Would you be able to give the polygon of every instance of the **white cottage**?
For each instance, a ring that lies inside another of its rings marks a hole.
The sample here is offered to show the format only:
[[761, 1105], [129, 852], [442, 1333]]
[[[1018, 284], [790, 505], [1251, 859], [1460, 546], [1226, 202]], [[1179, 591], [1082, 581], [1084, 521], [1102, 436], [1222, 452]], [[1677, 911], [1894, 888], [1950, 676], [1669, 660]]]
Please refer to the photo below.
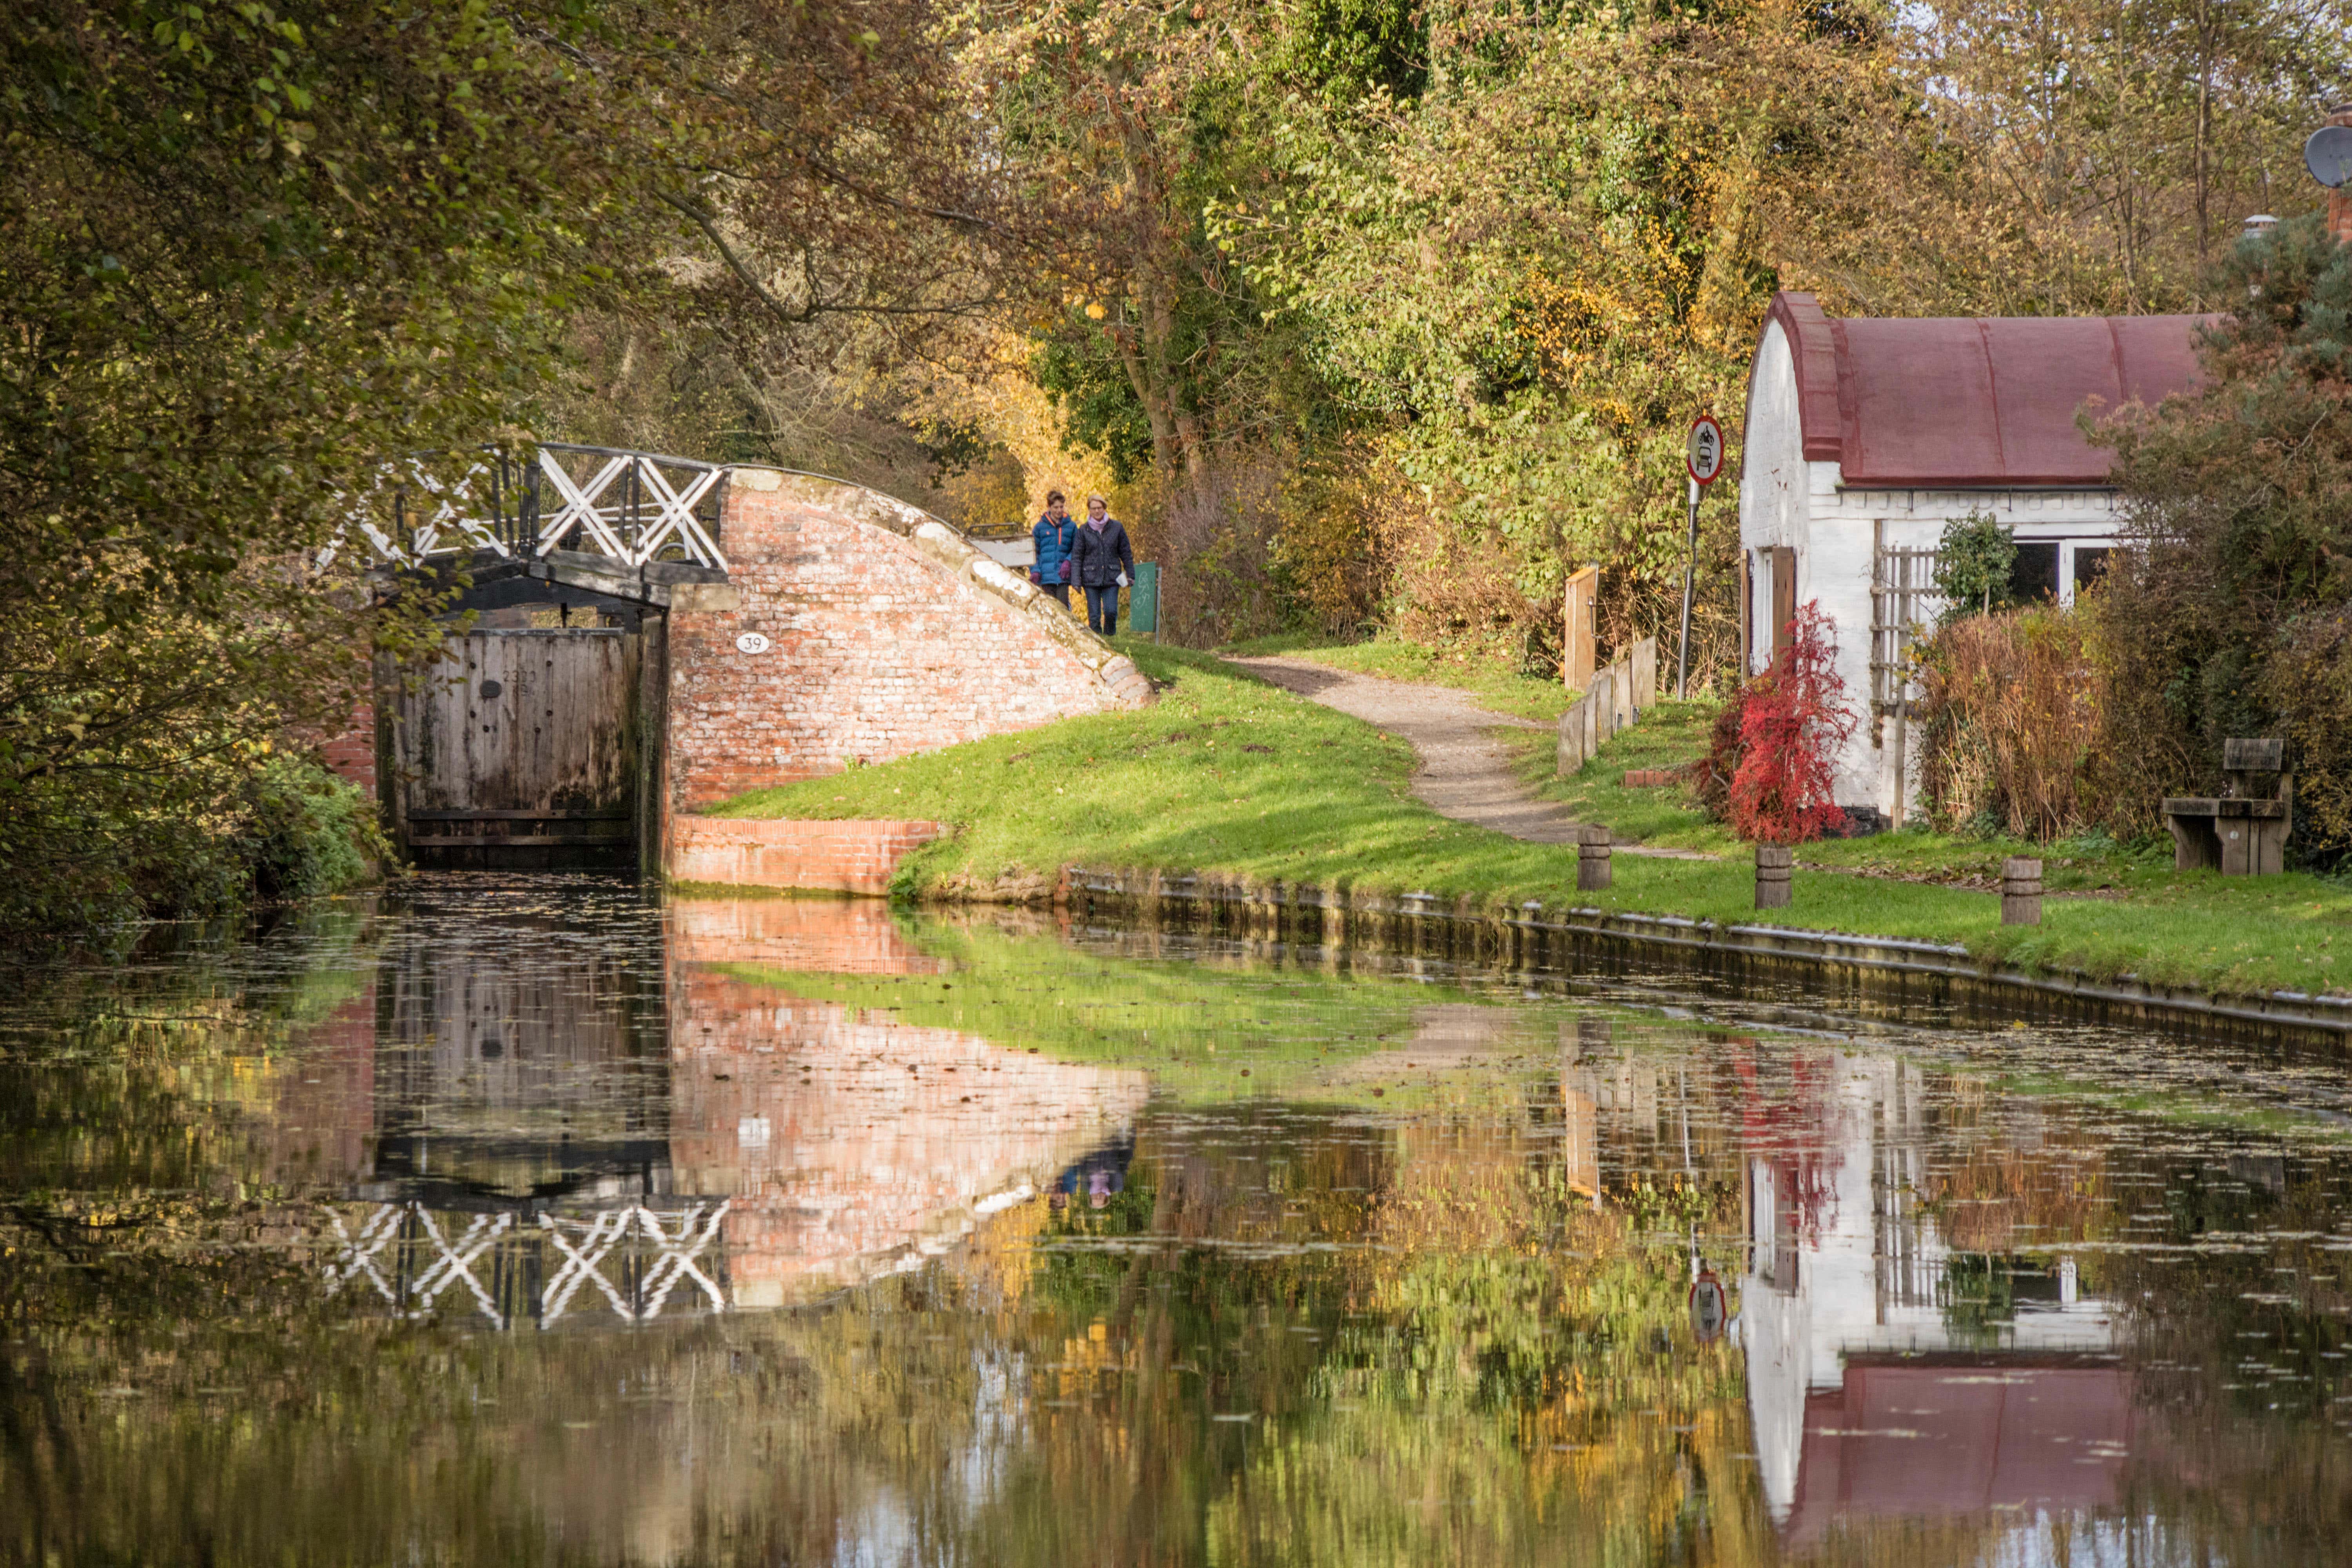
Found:
[[1743, 644], [1750, 673], [1769, 668], [1798, 605], [1815, 600], [1835, 626], [1839, 671], [1862, 722], [1841, 761], [1836, 800], [1851, 811], [1900, 824], [1915, 771], [1890, 675], [1904, 626], [1926, 617], [1934, 550], [1948, 521], [1987, 511], [2015, 531], [2018, 587], [2067, 603], [2098, 571], [2118, 525], [2107, 452], [2085, 442], [2075, 416], [2091, 398], [2110, 409], [2137, 399], [2152, 405], [2199, 382], [2193, 336], [2207, 317], [1830, 320], [1808, 292], [1775, 295], [1751, 364], [1739, 495]]

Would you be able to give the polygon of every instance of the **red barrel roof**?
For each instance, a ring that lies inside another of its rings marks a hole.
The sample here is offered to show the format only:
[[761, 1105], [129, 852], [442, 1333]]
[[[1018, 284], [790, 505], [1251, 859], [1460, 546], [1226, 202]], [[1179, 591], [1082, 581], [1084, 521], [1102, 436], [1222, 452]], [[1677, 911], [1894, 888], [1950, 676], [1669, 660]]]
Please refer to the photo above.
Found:
[[2086, 443], [2075, 415], [2093, 398], [2109, 411], [2133, 400], [2153, 405], [2202, 382], [2194, 350], [2197, 329], [2222, 318], [2188, 315], [2076, 318], [1829, 319], [1811, 293], [1783, 291], [1775, 295], [1767, 321], [1780, 321], [1796, 365], [1804, 457], [1839, 462], [1846, 486], [2070, 487], [2106, 483], [2112, 454]]

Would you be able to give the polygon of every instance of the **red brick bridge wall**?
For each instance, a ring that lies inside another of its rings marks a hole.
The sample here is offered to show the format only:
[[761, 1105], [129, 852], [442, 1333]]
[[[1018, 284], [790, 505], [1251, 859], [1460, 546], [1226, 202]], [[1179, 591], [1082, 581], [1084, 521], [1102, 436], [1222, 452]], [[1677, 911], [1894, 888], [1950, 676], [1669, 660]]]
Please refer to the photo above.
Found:
[[[669, 622], [668, 775], [672, 810], [691, 812], [738, 794], [1087, 713], [1140, 705], [1150, 688], [1136, 667], [1027, 583], [982, 554], [957, 532], [915, 509], [845, 481], [740, 467], [731, 471], [720, 542], [730, 563], [729, 584], [676, 590]], [[769, 639], [763, 652], [742, 652], [737, 639], [749, 632]]]

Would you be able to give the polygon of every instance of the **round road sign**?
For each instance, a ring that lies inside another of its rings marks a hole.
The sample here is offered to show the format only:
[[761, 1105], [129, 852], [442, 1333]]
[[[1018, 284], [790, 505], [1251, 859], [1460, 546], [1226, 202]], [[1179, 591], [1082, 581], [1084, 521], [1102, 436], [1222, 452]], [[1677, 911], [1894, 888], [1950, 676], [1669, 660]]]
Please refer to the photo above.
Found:
[[1702, 415], [1691, 426], [1686, 447], [1686, 466], [1691, 478], [1702, 486], [1711, 484], [1722, 472], [1725, 460], [1725, 441], [1720, 426], [1712, 416]]
[[1696, 1338], [1701, 1344], [1711, 1343], [1724, 1333], [1728, 1315], [1727, 1293], [1717, 1276], [1710, 1269], [1703, 1269], [1689, 1290], [1689, 1308]]

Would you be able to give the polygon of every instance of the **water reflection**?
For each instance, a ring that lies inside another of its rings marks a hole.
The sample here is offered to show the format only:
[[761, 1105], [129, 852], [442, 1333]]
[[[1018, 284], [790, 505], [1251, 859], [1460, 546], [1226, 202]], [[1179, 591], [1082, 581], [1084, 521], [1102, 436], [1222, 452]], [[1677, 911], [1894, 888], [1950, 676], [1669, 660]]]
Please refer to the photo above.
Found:
[[[1931, 1092], [1918, 1066], [1821, 1052], [1797, 1056], [1781, 1082], [1750, 1081], [1746, 1199], [1750, 1226], [1744, 1325], [1749, 1405], [1767, 1499], [1793, 1540], [1807, 1543], [1857, 1518], [1961, 1516], [2001, 1510], [2101, 1509], [2116, 1501], [2134, 1404], [2128, 1373], [2116, 1357], [2115, 1309], [2079, 1291], [2079, 1266], [2063, 1255], [2047, 1272], [1953, 1248], [1931, 1209]], [[1970, 1312], [1996, 1269], [2011, 1288], [1999, 1313]]]
[[430, 879], [403, 906], [101, 974], [42, 976], [0, 1020], [0, 1560], [775, 1563], [2278, 1563], [2334, 1561], [2346, 1527], [2347, 1161], [2311, 1063], [2208, 1061], [2246, 1079], [2183, 1104], [2148, 1091], [2179, 1050], [2092, 1031], [1826, 1038], [1739, 1023], [1787, 999], [1691, 995], [1687, 981], [1451, 975], [1417, 961], [1062, 929], [1025, 915], [921, 921], [864, 903], [685, 901], [658, 911], [593, 879]]

